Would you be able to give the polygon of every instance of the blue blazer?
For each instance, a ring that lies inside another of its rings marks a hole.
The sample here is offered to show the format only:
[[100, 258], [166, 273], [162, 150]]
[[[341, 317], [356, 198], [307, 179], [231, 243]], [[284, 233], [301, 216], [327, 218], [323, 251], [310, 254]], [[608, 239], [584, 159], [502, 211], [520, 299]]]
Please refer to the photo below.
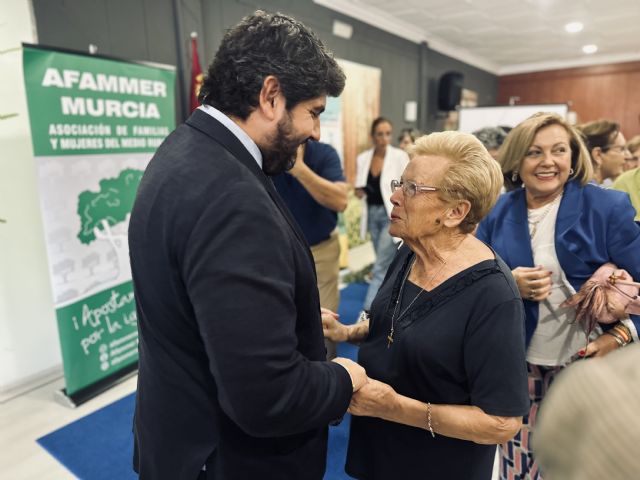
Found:
[[[555, 229], [555, 249], [561, 267], [576, 292], [602, 264], [611, 262], [628, 271], [636, 280], [640, 280], [640, 226], [634, 221], [635, 211], [626, 193], [602, 188], [592, 183], [582, 187], [578, 181], [567, 182], [559, 208]], [[528, 227], [525, 190], [521, 188], [500, 196], [496, 205], [478, 227], [477, 237], [493, 247], [510, 268], [534, 266]], [[539, 311], [537, 302], [524, 300], [526, 319], [526, 337], [527, 347], [537, 325]], [[636, 328], [640, 333], [640, 317], [632, 314], [631, 318]]]

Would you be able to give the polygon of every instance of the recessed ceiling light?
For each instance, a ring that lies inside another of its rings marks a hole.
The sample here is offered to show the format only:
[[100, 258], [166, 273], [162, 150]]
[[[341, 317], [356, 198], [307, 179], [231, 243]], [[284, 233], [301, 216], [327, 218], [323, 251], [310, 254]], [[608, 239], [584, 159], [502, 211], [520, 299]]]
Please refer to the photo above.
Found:
[[590, 45], [585, 45], [582, 47], [582, 51], [586, 54], [592, 54], [596, 52], [597, 52], [598, 48], [597, 46], [593, 44], [588, 44]]
[[581, 22], [573, 22], [567, 23], [564, 27], [564, 29], [569, 33], [576, 33], [582, 31], [584, 26]]

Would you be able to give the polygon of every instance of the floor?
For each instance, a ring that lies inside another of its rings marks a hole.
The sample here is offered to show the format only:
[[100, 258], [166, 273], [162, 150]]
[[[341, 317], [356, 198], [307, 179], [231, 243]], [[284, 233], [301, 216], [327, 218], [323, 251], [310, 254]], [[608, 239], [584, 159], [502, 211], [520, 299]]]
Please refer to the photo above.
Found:
[[56, 402], [53, 395], [65, 385], [62, 378], [34, 389], [0, 405], [0, 478], [8, 480], [63, 480], [76, 478], [36, 443], [36, 439], [109, 404], [135, 391], [137, 377], [133, 376], [97, 397], [74, 409]]

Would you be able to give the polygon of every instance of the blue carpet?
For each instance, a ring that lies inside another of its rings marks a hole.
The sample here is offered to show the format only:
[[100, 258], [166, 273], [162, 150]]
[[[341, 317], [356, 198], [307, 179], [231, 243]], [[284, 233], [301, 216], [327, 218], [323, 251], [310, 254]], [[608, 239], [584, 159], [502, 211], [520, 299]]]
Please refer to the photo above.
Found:
[[[133, 439], [131, 430], [135, 398], [135, 394], [131, 394], [93, 413], [40, 438], [36, 441], [78, 478], [85, 480], [121, 480], [136, 479], [137, 475], [132, 470]], [[350, 417], [347, 413], [341, 425], [330, 428], [327, 468], [324, 480], [340, 480], [352, 478], [344, 474], [344, 467]], [[339, 311], [342, 323], [354, 323], [362, 306], [367, 288], [367, 284], [351, 284], [341, 291], [341, 299]], [[357, 347], [342, 343], [338, 348], [338, 355], [355, 359], [357, 355]]]
[[76, 476], [81, 479], [92, 480], [119, 480], [138, 479], [132, 468], [133, 443], [132, 426], [135, 398], [135, 394], [131, 394], [91, 414], [65, 426], [37, 440], [40, 445]]

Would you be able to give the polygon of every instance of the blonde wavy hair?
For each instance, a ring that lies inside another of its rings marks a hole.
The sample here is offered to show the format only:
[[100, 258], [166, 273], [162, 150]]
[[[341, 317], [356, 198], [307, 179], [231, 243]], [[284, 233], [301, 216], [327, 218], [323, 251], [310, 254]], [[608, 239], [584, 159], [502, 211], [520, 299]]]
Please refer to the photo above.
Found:
[[522, 185], [518, 180], [512, 180], [513, 174], [519, 172], [522, 162], [533, 142], [535, 136], [541, 129], [553, 125], [559, 125], [567, 131], [571, 150], [571, 167], [574, 171], [569, 180], [576, 179], [584, 186], [593, 178], [593, 168], [590, 155], [584, 143], [582, 134], [568, 123], [563, 117], [554, 113], [539, 112], [531, 116], [512, 129], [507, 136], [498, 154], [500, 163], [505, 177], [505, 183], [509, 191]]
[[438, 156], [447, 159], [449, 163], [448, 168], [439, 186], [441, 198], [447, 202], [454, 203], [461, 200], [469, 201], [471, 205], [469, 212], [459, 227], [462, 233], [470, 233], [491, 209], [495, 205], [503, 184], [503, 177], [498, 163], [494, 160], [480, 141], [474, 135], [452, 131], [445, 131], [422, 136], [416, 140], [413, 146], [409, 147], [408, 152], [411, 158], [419, 156]]

